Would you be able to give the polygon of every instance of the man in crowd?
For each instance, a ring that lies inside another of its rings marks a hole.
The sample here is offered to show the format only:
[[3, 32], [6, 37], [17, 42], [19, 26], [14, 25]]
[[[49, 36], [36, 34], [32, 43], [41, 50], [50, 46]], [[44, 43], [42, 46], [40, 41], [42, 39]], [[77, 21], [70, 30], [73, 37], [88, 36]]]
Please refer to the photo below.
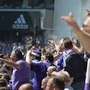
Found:
[[[82, 44], [84, 48], [84, 50], [86, 50], [89, 54], [90, 52], [90, 43], [89, 45], [90, 39], [90, 11], [88, 11], [88, 15], [87, 15], [83, 25], [82, 24], [82, 28], [79, 27], [79, 26], [72, 15], [71, 13], [69, 16], [62, 16], [61, 19], [65, 20], [69, 26], [70, 26], [74, 29], [73, 30], [79, 39]], [[89, 65], [90, 67], [90, 60], [88, 60], [88, 63], [86, 77], [85, 86], [85, 90], [90, 90], [90, 77], [88, 76], [90, 76], [89, 72], [90, 70]]]
[[31, 49], [31, 50], [27, 52], [27, 54], [26, 61], [30, 64], [31, 68], [31, 70], [34, 74], [32, 79], [34, 79], [32, 81], [34, 89], [35, 90], [41, 90], [41, 83], [43, 78], [47, 76], [46, 75], [47, 69], [46, 64], [41, 61], [41, 50], [37, 49]]
[[29, 82], [30, 68], [28, 64], [23, 60], [23, 56], [21, 51], [18, 49], [14, 49], [16, 50], [12, 51], [10, 58], [10, 60], [2, 59], [1, 57], [0, 61], [1, 60], [6, 63], [13, 67], [13, 72], [12, 73], [10, 86], [11, 90], [18, 90], [21, 85], [26, 83], [30, 83]]

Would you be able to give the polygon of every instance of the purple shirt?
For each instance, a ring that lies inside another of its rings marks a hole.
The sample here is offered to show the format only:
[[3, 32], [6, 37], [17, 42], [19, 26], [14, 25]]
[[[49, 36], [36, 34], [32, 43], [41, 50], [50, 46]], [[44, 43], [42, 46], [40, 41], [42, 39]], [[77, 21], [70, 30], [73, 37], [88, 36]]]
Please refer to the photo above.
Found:
[[90, 83], [86, 84], [85, 85], [84, 90], [90, 90]]
[[12, 83], [11, 84], [12, 90], [18, 90], [18, 89], [21, 85], [25, 83], [29, 83], [29, 79], [30, 75], [29, 77], [30, 73], [30, 68], [28, 64], [23, 60], [20, 60], [16, 62], [19, 66], [20, 64], [20, 68], [18, 69], [14, 68], [12, 74], [11, 81]]
[[87, 69], [86, 76], [85, 85], [84, 90], [90, 90], [90, 59], [88, 59], [87, 65]]
[[33, 60], [31, 67], [32, 70], [35, 71], [36, 75], [36, 79], [37, 79], [38, 86], [36, 90], [41, 90], [41, 82], [44, 77], [46, 77], [47, 68], [45, 63], [42, 62], [37, 60]]
[[50, 60], [46, 60], [42, 62], [46, 65], [47, 69], [49, 66], [56, 66], [54, 63], [49, 61]]

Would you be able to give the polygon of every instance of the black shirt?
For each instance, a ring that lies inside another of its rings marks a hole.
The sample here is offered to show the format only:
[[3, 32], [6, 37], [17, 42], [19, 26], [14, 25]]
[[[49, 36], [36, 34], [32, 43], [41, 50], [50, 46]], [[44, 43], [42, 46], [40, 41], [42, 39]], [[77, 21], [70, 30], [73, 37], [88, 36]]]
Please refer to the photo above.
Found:
[[85, 61], [83, 57], [80, 56], [82, 55], [77, 54], [73, 54], [69, 56], [66, 61], [66, 65], [65, 69], [70, 75], [70, 76], [74, 78], [74, 82], [78, 82], [84, 80], [85, 80], [85, 76], [86, 70]]

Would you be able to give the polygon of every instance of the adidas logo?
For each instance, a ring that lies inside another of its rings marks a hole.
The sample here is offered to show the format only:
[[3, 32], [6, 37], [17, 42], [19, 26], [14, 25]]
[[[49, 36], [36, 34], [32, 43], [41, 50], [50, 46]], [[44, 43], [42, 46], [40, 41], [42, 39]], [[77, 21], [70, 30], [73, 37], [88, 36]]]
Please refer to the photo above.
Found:
[[13, 22], [15, 23], [12, 25], [13, 30], [14, 29], [28, 29], [29, 28], [28, 24], [27, 24], [25, 19], [23, 15], [22, 14], [18, 17], [20, 18], [15, 19], [17, 20]]

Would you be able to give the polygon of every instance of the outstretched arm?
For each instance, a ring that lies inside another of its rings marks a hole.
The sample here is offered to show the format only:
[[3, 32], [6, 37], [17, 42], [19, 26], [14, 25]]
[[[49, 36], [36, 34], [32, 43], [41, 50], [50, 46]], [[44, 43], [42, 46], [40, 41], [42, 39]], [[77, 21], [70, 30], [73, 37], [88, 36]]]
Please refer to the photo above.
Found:
[[74, 17], [71, 12], [68, 16], [62, 16], [61, 19], [65, 21], [69, 26], [73, 28], [74, 32], [78, 35], [81, 33], [90, 38], [90, 34], [86, 32], [81, 30]]
[[79, 26], [72, 15], [68, 15], [70, 16], [62, 16], [61, 19], [65, 21], [69, 26], [73, 28], [73, 30], [77, 36], [84, 48], [87, 52], [90, 52], [90, 43], [89, 45], [90, 39], [90, 34], [86, 32], [83, 30], [81, 30]]
[[71, 12], [68, 16], [62, 16], [61, 19], [63, 20], [71, 27], [75, 30], [76, 30], [80, 31], [80, 27], [79, 26], [75, 20], [74, 15], [73, 17]]
[[0, 58], [0, 60], [4, 62], [5, 63], [9, 64], [11, 67], [15, 67], [15, 68], [19, 69], [19, 65], [14, 62], [11, 61], [6, 59]]

